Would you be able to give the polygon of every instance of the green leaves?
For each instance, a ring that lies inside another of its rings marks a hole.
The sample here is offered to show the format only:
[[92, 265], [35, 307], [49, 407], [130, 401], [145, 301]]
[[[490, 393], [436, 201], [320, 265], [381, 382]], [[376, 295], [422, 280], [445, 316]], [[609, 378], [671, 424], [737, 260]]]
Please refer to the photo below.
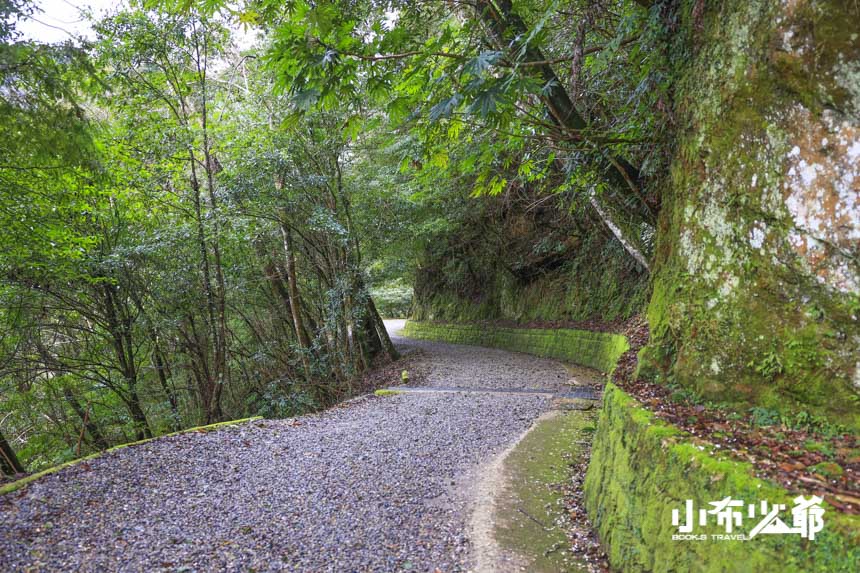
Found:
[[320, 92], [315, 88], [310, 88], [295, 93], [292, 99], [293, 102], [300, 111], [308, 111], [314, 107], [320, 98]]
[[477, 56], [467, 62], [463, 67], [463, 75], [480, 76], [500, 60], [503, 55], [503, 52], [492, 50], [487, 50], [482, 52]]
[[476, 114], [485, 119], [496, 113], [497, 109], [497, 105], [501, 100], [501, 91], [494, 86], [485, 91], [481, 91], [476, 94], [467, 109], [468, 113]]
[[0, 45], [0, 189], [0, 274], [13, 273], [39, 280], [48, 275], [65, 278], [83, 275], [80, 262], [95, 243], [90, 223], [94, 214], [106, 200], [98, 185], [104, 178], [94, 142], [96, 131], [84, 115], [82, 90], [88, 87], [93, 71], [82, 49], [70, 45], [54, 46], [18, 42]]
[[431, 121], [436, 121], [443, 118], [450, 118], [463, 101], [463, 96], [457, 92], [449, 98], [442, 100], [431, 108], [428, 113], [428, 119]]

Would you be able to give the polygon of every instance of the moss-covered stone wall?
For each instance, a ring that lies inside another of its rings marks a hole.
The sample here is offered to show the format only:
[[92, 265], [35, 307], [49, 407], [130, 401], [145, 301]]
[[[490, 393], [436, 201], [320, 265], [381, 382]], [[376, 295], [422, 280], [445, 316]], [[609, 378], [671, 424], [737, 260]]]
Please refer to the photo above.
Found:
[[682, 383], [710, 399], [765, 406], [779, 410], [805, 410], [860, 429], [860, 177], [860, 14], [854, 2], [803, 0], [732, 0], [723, 2], [681, 1], [673, 57], [679, 75], [676, 86], [677, 146], [663, 202], [653, 276], [653, 294], [647, 310], [652, 342], [641, 355], [643, 374]]
[[[769, 502], [786, 504], [787, 510], [780, 516], [791, 525], [792, 494], [753, 476], [750, 465], [726, 459], [720, 452], [658, 419], [615, 385], [608, 384], [604, 394], [604, 405], [600, 415], [585, 483], [586, 507], [608, 554], [611, 565], [621, 571], [688, 572], [759, 572], [786, 571], [854, 572], [860, 569], [860, 517], [838, 514], [825, 504], [824, 527], [813, 540], [802, 539], [799, 534], [761, 535], [746, 541], [699, 540], [673, 541], [672, 536], [679, 531], [672, 523], [672, 509], [680, 509], [683, 522], [686, 499], [693, 500], [695, 508], [713, 508], [708, 504], [729, 497], [749, 503]], [[711, 514], [711, 525], [694, 529], [693, 534], [725, 534], [725, 527], [716, 527]], [[747, 519], [737, 531], [748, 535], [759, 519]]]
[[572, 329], [541, 329], [507, 328], [479, 325], [407, 321], [403, 331], [408, 337], [442, 341], [459, 344], [486, 346], [534, 354], [540, 356], [559, 359], [594, 368], [603, 372], [610, 372], [614, 367], [618, 359], [628, 348], [627, 340], [623, 335]]

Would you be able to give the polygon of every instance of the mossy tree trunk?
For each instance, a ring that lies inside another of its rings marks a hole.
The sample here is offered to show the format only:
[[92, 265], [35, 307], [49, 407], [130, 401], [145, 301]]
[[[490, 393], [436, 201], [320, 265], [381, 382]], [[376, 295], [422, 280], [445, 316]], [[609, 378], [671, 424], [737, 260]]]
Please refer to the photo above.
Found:
[[803, 411], [860, 429], [860, 328], [857, 317], [860, 270], [858, 258], [860, 175], [860, 79], [856, 71], [860, 62], [860, 6], [852, 2], [804, 0], [788, 3], [734, 0], [722, 2], [680, 2], [674, 17], [679, 24], [669, 58], [675, 65], [676, 144], [663, 203], [653, 265], [653, 293], [647, 313], [652, 340], [640, 355], [640, 373], [657, 381], [671, 380], [689, 387], [707, 399], [772, 409], [788, 414]]
[[18, 459], [14, 451], [6, 440], [4, 435], [0, 431], [0, 469], [4, 475], [13, 476], [20, 473], [24, 473], [25, 469]]

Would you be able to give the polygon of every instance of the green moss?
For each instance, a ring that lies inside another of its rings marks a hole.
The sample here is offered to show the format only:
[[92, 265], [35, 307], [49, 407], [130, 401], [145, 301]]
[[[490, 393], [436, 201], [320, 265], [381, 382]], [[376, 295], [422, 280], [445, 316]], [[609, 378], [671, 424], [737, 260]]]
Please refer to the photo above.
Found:
[[571, 329], [541, 329], [507, 328], [488, 326], [461, 324], [448, 324], [417, 322], [409, 320], [403, 330], [404, 335], [414, 338], [436, 340], [459, 344], [486, 346], [521, 352], [573, 362], [605, 372], [611, 372], [620, 356], [629, 348], [626, 338], [622, 335]]
[[[617, 241], [608, 240], [602, 232], [592, 232], [577, 238], [566, 237], [564, 262], [557, 267], [539, 270], [525, 278], [513, 275], [510, 269], [528, 260], [512, 261], [510, 254], [501, 261], [498, 245], [485, 245], [485, 235], [470, 240], [463, 236], [475, 231], [469, 229], [454, 232], [445, 239], [457, 247], [428, 252], [416, 279], [415, 300], [411, 316], [416, 321], [437, 321], [461, 323], [503, 319], [517, 322], [574, 320], [627, 318], [640, 311], [646, 303], [649, 290], [647, 276], [632, 268], [631, 260]], [[522, 244], [546, 242], [548, 230], [544, 227], [531, 228], [532, 223], [525, 223], [531, 229], [527, 236], [511, 238], [520, 247], [514, 252], [534, 254], [537, 244]], [[492, 227], [507, 224], [494, 219], [486, 224]], [[510, 232], [501, 229], [499, 236], [512, 236]]]
[[812, 452], [817, 452], [829, 457], [834, 455], [834, 453], [832, 445], [826, 442], [817, 441], [809, 440], [804, 443], [805, 450]]
[[93, 454], [55, 466], [28, 476], [0, 487], [0, 495], [16, 491], [23, 488], [42, 477], [59, 472], [64, 469], [102, 456], [110, 452], [151, 442], [163, 438], [193, 432], [208, 432], [221, 428], [250, 422], [262, 419], [261, 416], [247, 418], [224, 422], [203, 426], [195, 427], [167, 434], [157, 437], [111, 447], [104, 451]]
[[802, 410], [860, 430], [860, 398], [852, 380], [856, 373], [860, 336], [853, 295], [826, 287], [792, 246], [791, 237], [797, 226], [785, 206], [784, 191], [792, 186], [785, 173], [788, 153], [817, 125], [824, 125], [822, 113], [850, 114], [851, 85], [843, 64], [860, 58], [854, 11], [844, 3], [824, 1], [785, 3], [736, 0], [703, 5], [682, 1], [678, 15], [683, 22], [675, 50], [667, 56], [677, 62], [676, 111], [682, 126], [663, 201], [653, 273], [653, 289], [647, 312], [651, 333], [650, 344], [640, 352], [639, 375], [652, 380], [671, 381], [691, 388], [705, 399], [733, 402], [737, 407], [764, 406], [789, 415]]
[[379, 389], [374, 391], [374, 395], [383, 397], [386, 396], [391, 396], [400, 394], [404, 393], [402, 391], [389, 389]]
[[496, 498], [495, 536], [501, 547], [514, 552], [528, 561], [527, 570], [535, 572], [581, 571], [586, 569], [568, 554], [568, 541], [564, 527], [557, 527], [558, 521], [565, 519], [560, 488], [569, 478], [569, 466], [583, 454], [581, 444], [589, 439], [588, 430], [596, 420], [596, 412], [575, 411], [539, 421], [506, 458], [503, 469], [507, 484], [506, 492]]
[[816, 473], [818, 473], [830, 478], [838, 478], [842, 476], [844, 472], [843, 468], [838, 464], [834, 462], [822, 462], [809, 468]]
[[[708, 503], [729, 496], [749, 502], [785, 503], [791, 508], [793, 495], [778, 486], [755, 477], [750, 465], [721, 457], [720, 451], [661, 421], [614, 385], [608, 384], [604, 394], [604, 407], [601, 413], [585, 484], [586, 508], [605, 546], [612, 566], [623, 571], [724, 571], [729, 565], [734, 571], [772, 572], [776, 563], [784, 571], [855, 571], [860, 563], [860, 518], [837, 513], [829, 506], [825, 515], [825, 527], [811, 543], [797, 535], [761, 536], [745, 542], [697, 541], [673, 541], [671, 537], [678, 530], [671, 524], [672, 510], [682, 508], [687, 499], [693, 500], [696, 507], [708, 507]], [[707, 533], [723, 532], [708, 528]]]

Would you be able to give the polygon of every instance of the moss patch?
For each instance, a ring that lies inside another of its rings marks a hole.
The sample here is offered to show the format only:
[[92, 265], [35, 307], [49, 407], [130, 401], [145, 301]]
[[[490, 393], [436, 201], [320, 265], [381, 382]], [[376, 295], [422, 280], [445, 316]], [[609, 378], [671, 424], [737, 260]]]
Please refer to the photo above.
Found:
[[[657, 418], [616, 386], [608, 384], [604, 394], [604, 407], [601, 413], [585, 485], [587, 510], [607, 550], [612, 566], [625, 571], [725, 571], [729, 563], [733, 571], [772, 572], [775, 566], [784, 571], [856, 571], [860, 566], [860, 517], [840, 514], [828, 506], [824, 517], [825, 527], [812, 542], [797, 535], [763, 535], [744, 542], [714, 541], [673, 541], [672, 510], [683, 508], [686, 499], [692, 499], [697, 508], [708, 507], [709, 503], [729, 496], [750, 503], [764, 500], [792, 507], [794, 496], [782, 488], [755, 477], [751, 465], [724, 458], [719, 451]], [[748, 533], [757, 520], [745, 520], [742, 532]], [[704, 533], [725, 533], [710, 526]]]
[[583, 454], [583, 443], [590, 442], [592, 435], [584, 429], [594, 426], [597, 412], [576, 411], [562, 414], [540, 421], [509, 454], [502, 467], [506, 475], [506, 491], [497, 499], [495, 537], [503, 550], [512, 552], [528, 562], [527, 570], [537, 572], [579, 571], [585, 570], [578, 560], [567, 551], [569, 545], [564, 524], [565, 514], [562, 495], [558, 489], [569, 479], [569, 466]]
[[629, 348], [626, 338], [622, 335], [573, 329], [542, 329], [508, 328], [463, 324], [431, 323], [408, 321], [403, 330], [404, 334], [413, 338], [435, 340], [459, 344], [486, 346], [521, 352], [568, 361], [605, 372], [611, 372], [620, 356]]
[[374, 391], [374, 395], [383, 397], [386, 396], [391, 396], [400, 394], [404, 393], [402, 391], [389, 389], [379, 389]]
[[821, 474], [827, 477], [837, 478], [843, 475], [844, 471], [840, 465], [834, 462], [825, 461], [815, 465], [811, 469], [817, 473]]

